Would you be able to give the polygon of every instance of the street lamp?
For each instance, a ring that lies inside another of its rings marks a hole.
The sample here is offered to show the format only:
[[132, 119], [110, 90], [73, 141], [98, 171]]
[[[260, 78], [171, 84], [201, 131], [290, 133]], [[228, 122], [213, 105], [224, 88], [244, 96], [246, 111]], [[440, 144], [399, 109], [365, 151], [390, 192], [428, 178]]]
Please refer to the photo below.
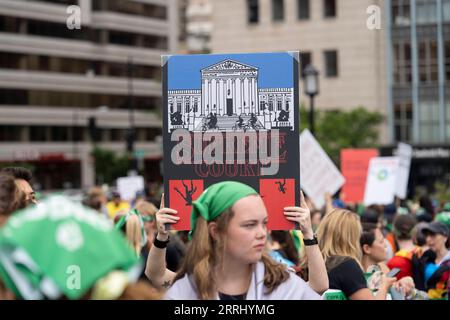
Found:
[[133, 74], [134, 68], [133, 61], [131, 56], [129, 55], [127, 65], [128, 87], [128, 97], [127, 101], [129, 116], [129, 123], [130, 127], [127, 131], [126, 137], [127, 151], [129, 155], [131, 162], [130, 169], [133, 173], [137, 173], [137, 163], [136, 158], [134, 152], [134, 146], [136, 135], [135, 125], [134, 108], [133, 80]]
[[310, 97], [310, 116], [309, 120], [310, 124], [310, 130], [313, 136], [315, 132], [314, 125], [314, 98], [319, 92], [319, 81], [318, 79], [319, 73], [311, 63], [304, 69], [304, 86], [305, 94]]

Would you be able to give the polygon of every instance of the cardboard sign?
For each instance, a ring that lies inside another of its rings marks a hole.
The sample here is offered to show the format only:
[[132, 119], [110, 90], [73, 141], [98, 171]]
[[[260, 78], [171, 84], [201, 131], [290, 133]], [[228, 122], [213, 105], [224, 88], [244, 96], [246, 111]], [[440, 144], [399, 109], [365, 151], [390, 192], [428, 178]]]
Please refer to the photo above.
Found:
[[341, 197], [343, 201], [357, 203], [363, 201], [366, 184], [367, 172], [370, 159], [378, 156], [378, 149], [343, 149], [341, 152], [341, 172], [345, 179], [345, 182], [342, 189]]
[[411, 161], [413, 149], [410, 145], [401, 142], [398, 144], [397, 153], [396, 155], [399, 159], [399, 167], [396, 185], [395, 191], [395, 195], [401, 199], [405, 199], [407, 196], [407, 191], [409, 178]]
[[144, 191], [144, 178], [141, 176], [133, 176], [129, 177], [122, 177], [117, 179], [117, 188], [120, 195], [123, 200], [129, 201], [133, 200], [136, 196], [137, 192], [141, 192]]
[[366, 206], [373, 204], [387, 205], [394, 203], [397, 174], [398, 174], [399, 158], [397, 157], [377, 157], [370, 160], [365, 191], [364, 202]]
[[335, 165], [308, 129], [304, 129], [300, 137], [301, 163], [300, 167], [302, 180], [301, 183], [302, 188], [307, 194], [312, 201], [315, 207], [319, 209], [325, 204], [325, 195], [327, 192], [332, 195], [336, 193], [341, 188], [345, 181], [345, 180]]
[[289, 53], [194, 55], [163, 56], [163, 128], [165, 205], [178, 210], [181, 220], [172, 226], [179, 230], [188, 230], [192, 204], [209, 185], [226, 180], [240, 181], [253, 187], [260, 193], [268, 208], [270, 229], [280, 230], [292, 228], [293, 224], [284, 218], [282, 207], [300, 205], [300, 177], [298, 88], [298, 53]]

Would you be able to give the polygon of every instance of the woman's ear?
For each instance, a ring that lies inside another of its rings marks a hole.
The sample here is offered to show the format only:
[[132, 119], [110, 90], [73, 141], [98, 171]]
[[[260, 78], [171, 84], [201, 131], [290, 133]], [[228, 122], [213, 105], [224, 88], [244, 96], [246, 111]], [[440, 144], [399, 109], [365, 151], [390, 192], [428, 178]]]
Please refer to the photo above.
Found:
[[210, 222], [208, 225], [208, 231], [213, 240], [217, 241], [218, 237], [217, 224], [216, 222]]
[[368, 244], [364, 244], [362, 248], [363, 254], [368, 254], [366, 255], [370, 254], [370, 246]]

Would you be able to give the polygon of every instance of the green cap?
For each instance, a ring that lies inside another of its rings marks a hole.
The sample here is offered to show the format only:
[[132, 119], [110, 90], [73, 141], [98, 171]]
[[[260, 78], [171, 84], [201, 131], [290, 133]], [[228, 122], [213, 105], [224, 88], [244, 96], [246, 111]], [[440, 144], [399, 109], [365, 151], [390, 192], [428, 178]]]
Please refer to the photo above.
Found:
[[442, 212], [436, 215], [435, 221], [441, 222], [442, 223], [446, 225], [450, 228], [450, 212], [444, 211], [446, 212]]
[[450, 202], [448, 202], [446, 203], [445, 204], [443, 208], [443, 211], [448, 212], [450, 212]]
[[223, 212], [234, 205], [239, 200], [250, 195], [258, 195], [258, 193], [251, 187], [243, 183], [231, 181], [225, 181], [212, 185], [205, 190], [196, 201], [193, 202], [193, 207], [191, 215], [191, 230], [189, 234], [189, 239], [191, 239], [194, 232], [198, 217], [201, 216], [207, 221], [212, 221], [218, 217]]

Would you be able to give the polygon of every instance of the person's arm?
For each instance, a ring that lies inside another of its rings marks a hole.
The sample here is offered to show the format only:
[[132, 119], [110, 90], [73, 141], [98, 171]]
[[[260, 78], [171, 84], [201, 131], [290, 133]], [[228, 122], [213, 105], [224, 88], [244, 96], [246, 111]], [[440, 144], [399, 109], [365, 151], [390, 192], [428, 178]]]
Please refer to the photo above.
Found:
[[[324, 260], [318, 245], [313, 245], [311, 246], [305, 246], [305, 253], [308, 261], [309, 277], [309, 286], [315, 291], [320, 294], [324, 293], [329, 288], [329, 282]], [[286, 219], [298, 223], [305, 239], [312, 240], [314, 236], [311, 223], [310, 210], [304, 198], [303, 192], [301, 192], [301, 207], [290, 207], [284, 208]]]
[[396, 278], [389, 278], [384, 275], [383, 274], [381, 282], [382, 280], [381, 285], [376, 295], [373, 295], [369, 288], [364, 288], [357, 291], [348, 297], [352, 300], [386, 300], [387, 294], [390, 288], [394, 283], [396, 280]]
[[[155, 288], [160, 289], [168, 289], [174, 280], [176, 273], [166, 268], [166, 248], [158, 248], [153, 244], [150, 249], [147, 260], [145, 274]], [[165, 229], [165, 224], [170, 223], [176, 223], [180, 218], [174, 215], [178, 212], [177, 211], [169, 208], [164, 208], [164, 194], [162, 197], [160, 210], [156, 213], [157, 233], [156, 239], [160, 241], [165, 241], [169, 240], [169, 231]]]

